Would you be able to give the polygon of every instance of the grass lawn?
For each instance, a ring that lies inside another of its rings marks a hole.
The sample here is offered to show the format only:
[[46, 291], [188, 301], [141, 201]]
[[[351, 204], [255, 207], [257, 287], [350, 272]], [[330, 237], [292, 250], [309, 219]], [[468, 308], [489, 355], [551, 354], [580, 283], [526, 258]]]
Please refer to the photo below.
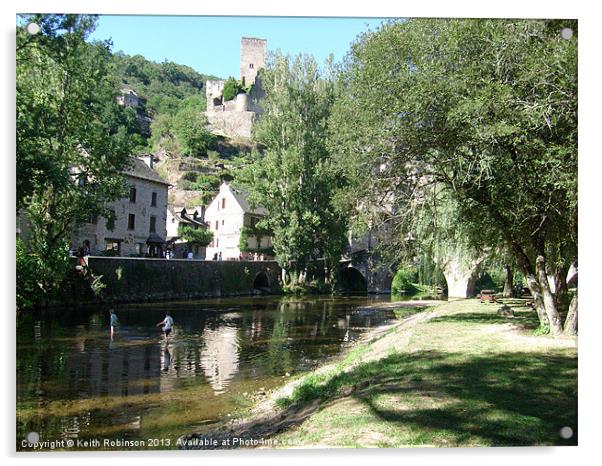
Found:
[[[302, 446], [385, 447], [438, 446], [577, 445], [577, 349], [575, 339], [557, 339], [532, 334], [537, 323], [535, 312], [514, 302], [515, 317], [499, 317], [496, 312], [499, 305], [481, 304], [475, 300], [448, 302], [431, 311], [431, 319], [420, 321], [408, 328], [402, 326], [338, 364], [333, 371], [307, 377], [288, 398], [277, 400], [281, 407], [298, 410], [310, 405], [317, 406], [304, 420], [273, 437], [280, 443]], [[575, 433], [571, 439], [562, 439], [558, 431], [565, 426], [571, 427]]]

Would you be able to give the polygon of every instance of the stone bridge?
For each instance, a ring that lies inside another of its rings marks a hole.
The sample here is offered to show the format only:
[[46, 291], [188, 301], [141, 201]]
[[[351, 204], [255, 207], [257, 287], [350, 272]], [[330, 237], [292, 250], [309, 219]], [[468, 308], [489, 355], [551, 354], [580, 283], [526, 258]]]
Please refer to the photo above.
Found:
[[349, 256], [341, 259], [337, 287], [338, 291], [356, 293], [390, 294], [391, 290], [392, 276], [387, 267], [382, 266], [377, 256], [368, 256], [365, 251], [357, 251]]
[[95, 275], [102, 275], [102, 281], [106, 286], [102, 291], [101, 300], [107, 302], [134, 302], [245, 295], [250, 295], [262, 292], [277, 293], [279, 286], [280, 266], [274, 261], [208, 261], [204, 260], [103, 257], [89, 256], [88, 261], [88, 268]]

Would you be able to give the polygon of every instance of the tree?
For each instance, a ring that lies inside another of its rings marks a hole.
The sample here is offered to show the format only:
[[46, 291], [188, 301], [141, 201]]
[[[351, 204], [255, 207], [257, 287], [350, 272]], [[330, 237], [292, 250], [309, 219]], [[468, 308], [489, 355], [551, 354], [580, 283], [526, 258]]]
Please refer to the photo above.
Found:
[[150, 127], [151, 131], [150, 146], [149, 148], [154, 151], [163, 150], [171, 154], [178, 153], [180, 151], [173, 127], [174, 121], [173, 123], [174, 118], [171, 114], [165, 113], [155, 117], [151, 123]]
[[346, 243], [346, 224], [344, 216], [336, 207], [333, 199], [343, 180], [338, 176], [327, 149], [325, 138], [327, 124], [336, 92], [332, 71], [329, 64], [323, 72], [311, 56], [288, 57], [277, 54], [271, 57], [268, 67], [262, 71], [262, 81], [267, 97], [262, 101], [263, 113], [254, 128], [254, 137], [265, 149], [264, 154], [253, 153], [250, 165], [237, 174], [235, 180], [249, 190], [251, 203], [265, 207], [269, 213], [256, 226], [273, 233], [273, 246], [277, 261], [282, 268], [284, 285], [304, 285], [312, 267], [317, 267], [317, 259], [323, 259], [328, 276], [332, 277]]
[[[58, 289], [67, 269], [67, 253], [69, 236], [73, 228], [97, 215], [108, 215], [106, 204], [122, 195], [124, 184], [122, 173], [128, 162], [128, 155], [137, 141], [127, 130], [128, 117], [116, 103], [116, 83], [110, 73], [110, 43], [87, 43], [86, 39], [95, 26], [96, 17], [84, 15], [25, 15], [17, 29], [16, 105], [17, 153], [17, 209], [29, 231], [27, 237], [28, 259], [16, 268], [27, 272], [17, 276], [17, 285], [33, 282], [36, 295], [34, 301], [38, 303], [52, 296]], [[28, 34], [25, 24], [36, 22], [41, 29], [38, 35]]]
[[190, 97], [182, 101], [172, 123], [173, 132], [177, 139], [181, 154], [191, 156], [206, 155], [207, 151], [213, 140], [213, 135], [207, 130], [208, 121], [202, 110], [201, 101], [200, 97]]
[[229, 77], [226, 81], [224, 85], [223, 94], [223, 98], [224, 102], [227, 101], [233, 100], [236, 96], [242, 89], [239, 82], [233, 77]]
[[178, 235], [186, 241], [191, 243], [195, 243], [203, 246], [207, 246], [213, 239], [213, 232], [207, 229], [203, 228], [194, 228], [190, 226], [181, 224], [178, 228]]
[[[333, 115], [338, 156], [355, 171], [356, 193], [373, 189], [381, 196], [386, 193], [396, 196], [396, 202], [411, 206], [429, 205], [424, 187], [435, 183], [453, 203], [456, 217], [470, 243], [494, 247], [504, 244], [525, 277], [534, 299], [542, 327], [548, 327], [555, 336], [562, 332], [562, 323], [548, 279], [553, 270], [576, 259], [577, 243], [577, 21], [511, 20], [417, 20], [387, 23], [379, 31], [361, 36], [347, 58], [343, 94]], [[562, 39], [559, 32], [563, 27], [571, 27], [576, 34], [569, 40]], [[376, 179], [362, 180], [361, 169], [372, 169]], [[380, 171], [373, 169], [380, 166], [387, 167]]]

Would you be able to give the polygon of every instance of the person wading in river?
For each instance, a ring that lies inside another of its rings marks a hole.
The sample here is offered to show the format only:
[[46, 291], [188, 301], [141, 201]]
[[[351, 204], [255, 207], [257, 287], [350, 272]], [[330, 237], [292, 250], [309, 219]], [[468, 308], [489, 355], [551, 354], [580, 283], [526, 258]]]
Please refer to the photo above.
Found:
[[115, 331], [119, 324], [119, 320], [113, 309], [109, 309], [110, 317], [110, 336], [112, 340]]
[[170, 314], [168, 310], [165, 315], [165, 318], [160, 322], [156, 324], [157, 327], [163, 325], [163, 330], [165, 337], [167, 341], [168, 337], [172, 330], [173, 323], [174, 323], [173, 319]]

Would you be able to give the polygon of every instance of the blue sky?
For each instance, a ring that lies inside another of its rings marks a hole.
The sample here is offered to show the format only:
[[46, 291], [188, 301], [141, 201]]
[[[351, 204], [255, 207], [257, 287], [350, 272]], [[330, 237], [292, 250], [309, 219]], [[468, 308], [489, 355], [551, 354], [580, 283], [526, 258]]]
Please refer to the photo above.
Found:
[[230, 76], [239, 77], [240, 37], [257, 37], [267, 39], [269, 51], [278, 49], [288, 54], [307, 53], [314, 55], [319, 62], [323, 62], [330, 53], [334, 54], [335, 60], [341, 60], [358, 34], [378, 27], [383, 19], [371, 18], [321, 18], [235, 17], [169, 16], [150, 16], [104, 15], [99, 19], [97, 28], [91, 38], [101, 40], [112, 38], [114, 52], [121, 50], [130, 55], [140, 54], [148, 59], [159, 62], [165, 59], [191, 67], [200, 72], [226, 78]]

